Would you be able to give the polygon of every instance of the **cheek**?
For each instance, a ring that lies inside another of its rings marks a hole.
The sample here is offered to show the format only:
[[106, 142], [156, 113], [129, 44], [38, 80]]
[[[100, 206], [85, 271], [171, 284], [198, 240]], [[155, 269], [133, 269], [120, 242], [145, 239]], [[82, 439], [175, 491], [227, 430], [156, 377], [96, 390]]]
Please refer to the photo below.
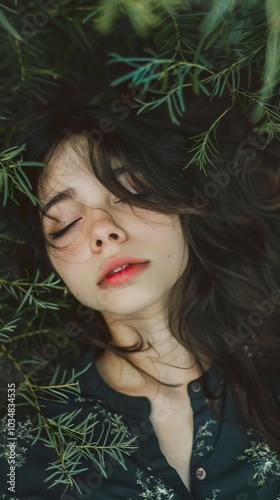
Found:
[[53, 267], [57, 273], [66, 285], [70, 288], [72, 287], [72, 283], [75, 282], [75, 274], [76, 274], [74, 265], [66, 262], [60, 257], [55, 254], [55, 251], [51, 250], [48, 253], [49, 258]]
[[[67, 262], [61, 258], [50, 254], [50, 259], [54, 268], [62, 280], [69, 289], [72, 294], [80, 301], [86, 305], [88, 305], [87, 301], [89, 296], [92, 301], [92, 294], [96, 292], [95, 287], [95, 277], [94, 272], [85, 265], [79, 263]], [[89, 278], [92, 273], [92, 279]]]
[[48, 249], [47, 252], [49, 258], [52, 265], [59, 275], [61, 275], [61, 272], [63, 268], [63, 263], [60, 258], [56, 255], [56, 252], [52, 249]]
[[174, 252], [179, 251], [179, 252], [186, 247], [187, 249], [187, 244], [186, 240], [181, 224], [180, 220], [176, 218], [174, 221], [174, 218], [171, 224], [171, 227], [167, 228], [167, 232], [166, 236], [167, 244], [172, 247], [173, 247], [174, 251]]
[[185, 269], [188, 263], [189, 259], [189, 246], [187, 242], [183, 231], [180, 224], [178, 224], [171, 237], [170, 244], [170, 248], [171, 252], [170, 253], [173, 258], [175, 264], [181, 274]]

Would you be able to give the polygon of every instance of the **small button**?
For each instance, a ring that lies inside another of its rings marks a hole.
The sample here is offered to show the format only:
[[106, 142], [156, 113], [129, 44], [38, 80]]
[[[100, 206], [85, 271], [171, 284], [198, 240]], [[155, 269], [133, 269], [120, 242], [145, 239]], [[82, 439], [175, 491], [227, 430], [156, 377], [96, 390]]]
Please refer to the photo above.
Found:
[[196, 470], [196, 475], [197, 479], [202, 480], [206, 477], [206, 472], [204, 468], [201, 467]]
[[192, 382], [191, 384], [191, 388], [194, 393], [197, 393], [201, 391], [201, 384], [198, 382]]

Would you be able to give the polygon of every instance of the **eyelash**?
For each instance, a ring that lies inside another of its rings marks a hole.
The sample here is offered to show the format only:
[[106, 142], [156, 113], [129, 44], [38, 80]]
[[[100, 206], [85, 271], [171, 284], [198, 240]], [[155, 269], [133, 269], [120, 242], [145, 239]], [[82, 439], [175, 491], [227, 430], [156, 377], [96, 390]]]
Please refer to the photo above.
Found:
[[115, 202], [114, 203], [114, 204], [125, 203], [123, 204], [127, 203], [126, 200], [125, 200], [121, 198], [117, 198]]
[[[66, 235], [72, 228], [80, 219], [75, 220], [60, 230], [49, 234], [48, 236], [50, 236], [52, 240], [56, 240]], [[125, 205], [126, 201], [123, 199], [119, 198], [113, 203], [115, 204], [124, 203]]]
[[71, 229], [80, 219], [78, 219], [74, 221], [60, 230], [52, 233], [49, 233], [49, 237], [50, 236], [52, 240], [56, 240], [62, 237], [68, 233]]

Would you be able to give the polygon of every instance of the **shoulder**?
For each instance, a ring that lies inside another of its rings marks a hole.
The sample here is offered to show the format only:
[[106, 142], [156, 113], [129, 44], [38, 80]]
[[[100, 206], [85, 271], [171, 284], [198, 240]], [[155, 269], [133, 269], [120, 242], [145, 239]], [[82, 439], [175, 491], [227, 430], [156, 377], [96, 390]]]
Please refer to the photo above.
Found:
[[88, 477], [89, 469], [93, 467], [96, 478], [101, 478], [104, 473], [104, 461], [108, 453], [117, 463], [124, 459], [122, 455], [133, 450], [133, 439], [123, 421], [121, 415], [117, 415], [110, 411], [95, 392], [94, 363], [93, 350], [86, 353], [72, 369], [57, 374], [56, 384], [41, 387], [36, 394], [36, 405], [26, 405], [17, 407], [15, 429], [13, 437], [14, 441], [10, 440], [8, 418], [2, 419], [0, 427], [1, 442], [0, 447], [1, 474], [0, 479], [0, 498], [5, 498], [4, 491], [7, 495], [7, 481], [11, 470], [16, 472], [18, 494], [19, 498], [27, 498], [37, 500], [37, 492], [41, 492], [43, 498], [60, 497], [71, 485], [76, 487], [77, 478]]

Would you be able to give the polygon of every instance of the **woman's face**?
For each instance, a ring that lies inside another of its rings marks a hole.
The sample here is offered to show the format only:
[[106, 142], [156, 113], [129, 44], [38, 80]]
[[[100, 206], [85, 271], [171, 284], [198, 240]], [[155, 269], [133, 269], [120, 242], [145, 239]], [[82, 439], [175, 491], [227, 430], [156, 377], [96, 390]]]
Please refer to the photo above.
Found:
[[[50, 217], [43, 216], [43, 230], [46, 237], [56, 248], [48, 247], [48, 254], [54, 267], [74, 296], [83, 304], [96, 310], [124, 315], [133, 314], [157, 303], [166, 302], [173, 287], [185, 269], [188, 262], [188, 249], [182, 230], [179, 215], [170, 216], [146, 209], [131, 206], [119, 200], [100, 183], [93, 173], [70, 144], [66, 143], [61, 152], [48, 165], [39, 186], [39, 197]], [[124, 176], [117, 179], [126, 186]], [[125, 266], [121, 271], [120, 266]]]

